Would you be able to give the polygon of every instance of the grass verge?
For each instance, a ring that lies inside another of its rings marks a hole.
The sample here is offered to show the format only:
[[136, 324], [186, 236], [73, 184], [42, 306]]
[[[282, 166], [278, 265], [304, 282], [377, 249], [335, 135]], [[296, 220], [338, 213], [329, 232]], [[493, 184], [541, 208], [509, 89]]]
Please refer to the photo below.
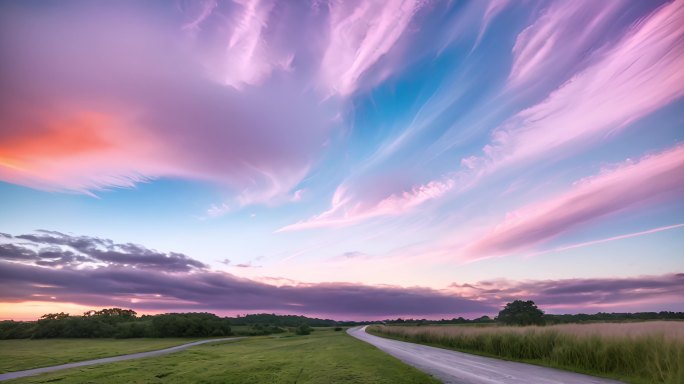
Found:
[[11, 384], [57, 382], [61, 384], [76, 383], [232, 383], [294, 383], [301, 384], [346, 383], [355, 384], [378, 383], [396, 384], [439, 383], [437, 380], [407, 365], [377, 349], [344, 333], [327, 330], [318, 330], [307, 336], [259, 337], [233, 342], [222, 342], [198, 346], [184, 351], [160, 357], [136, 360], [72, 369], [43, 375], [8, 381]]

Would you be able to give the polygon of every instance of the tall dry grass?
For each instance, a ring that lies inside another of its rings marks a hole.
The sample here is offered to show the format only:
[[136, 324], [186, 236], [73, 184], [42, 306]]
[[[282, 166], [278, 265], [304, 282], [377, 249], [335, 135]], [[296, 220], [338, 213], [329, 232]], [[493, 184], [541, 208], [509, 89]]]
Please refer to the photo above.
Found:
[[419, 343], [436, 345], [458, 350], [524, 361], [599, 375], [617, 378], [634, 383], [684, 384], [684, 322], [670, 321], [654, 321], [651, 322], [571, 324], [520, 327], [500, 326], [478, 327], [457, 325], [437, 326], [374, 326], [369, 329], [371, 333]]

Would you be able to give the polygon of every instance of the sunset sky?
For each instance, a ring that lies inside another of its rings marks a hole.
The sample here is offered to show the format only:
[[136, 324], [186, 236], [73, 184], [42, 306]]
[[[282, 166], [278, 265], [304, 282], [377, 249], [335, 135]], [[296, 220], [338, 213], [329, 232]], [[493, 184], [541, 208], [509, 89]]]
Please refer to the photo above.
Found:
[[239, 0], [231, 1], [0, 1], [0, 319], [34, 319], [47, 312], [81, 313], [86, 309], [119, 306], [145, 313], [207, 311], [225, 315], [265, 312], [300, 314], [338, 319], [429, 318], [493, 315], [511, 299], [532, 299], [548, 313], [684, 310], [684, 1], [445, 1], [415, 0], [305, 1]]

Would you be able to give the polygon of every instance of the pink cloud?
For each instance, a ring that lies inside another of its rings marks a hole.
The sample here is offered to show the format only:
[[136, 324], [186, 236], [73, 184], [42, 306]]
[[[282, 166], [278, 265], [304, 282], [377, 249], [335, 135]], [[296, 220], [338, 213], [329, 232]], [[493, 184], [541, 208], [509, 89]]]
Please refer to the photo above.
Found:
[[442, 181], [437, 180], [431, 181], [426, 184], [414, 186], [411, 190], [391, 195], [374, 204], [366, 206], [360, 203], [348, 207], [351, 198], [345, 195], [345, 189], [339, 187], [333, 197], [330, 210], [306, 220], [280, 228], [277, 232], [281, 232], [326, 227], [342, 227], [354, 224], [369, 219], [382, 216], [393, 216], [405, 213], [426, 202], [440, 197], [452, 189], [455, 184], [453, 180], [446, 179]]
[[576, 184], [572, 190], [542, 202], [530, 205], [508, 214], [504, 220], [483, 237], [466, 247], [463, 251], [468, 257], [475, 258], [505, 254], [532, 247], [585, 224], [615, 213], [679, 197], [684, 193], [684, 145], [679, 145], [669, 150], [643, 158], [637, 162], [628, 161], [614, 168], [606, 170], [599, 175], [582, 180]]

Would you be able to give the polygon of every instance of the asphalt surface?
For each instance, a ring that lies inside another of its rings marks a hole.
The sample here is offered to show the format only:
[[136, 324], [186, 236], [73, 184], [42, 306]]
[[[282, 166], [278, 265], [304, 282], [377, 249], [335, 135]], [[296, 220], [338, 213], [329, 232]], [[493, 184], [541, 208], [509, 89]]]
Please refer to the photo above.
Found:
[[502, 360], [474, 355], [412, 343], [378, 337], [365, 332], [365, 327], [357, 327], [346, 331], [352, 336], [375, 346], [381, 350], [418, 369], [431, 375], [445, 383], [470, 384], [617, 384], [621, 382], [581, 374], [533, 365]]
[[227, 338], [204, 340], [193, 342], [159, 350], [130, 354], [77, 362], [53, 366], [20, 371], [11, 372], [0, 374], [0, 381], [13, 379], [30, 376], [67, 369], [107, 363], [123, 361], [135, 359], [159, 356], [176, 352], [195, 346], [203, 344], [223, 341], [243, 339], [240, 337], [235, 337], [233, 338]]

